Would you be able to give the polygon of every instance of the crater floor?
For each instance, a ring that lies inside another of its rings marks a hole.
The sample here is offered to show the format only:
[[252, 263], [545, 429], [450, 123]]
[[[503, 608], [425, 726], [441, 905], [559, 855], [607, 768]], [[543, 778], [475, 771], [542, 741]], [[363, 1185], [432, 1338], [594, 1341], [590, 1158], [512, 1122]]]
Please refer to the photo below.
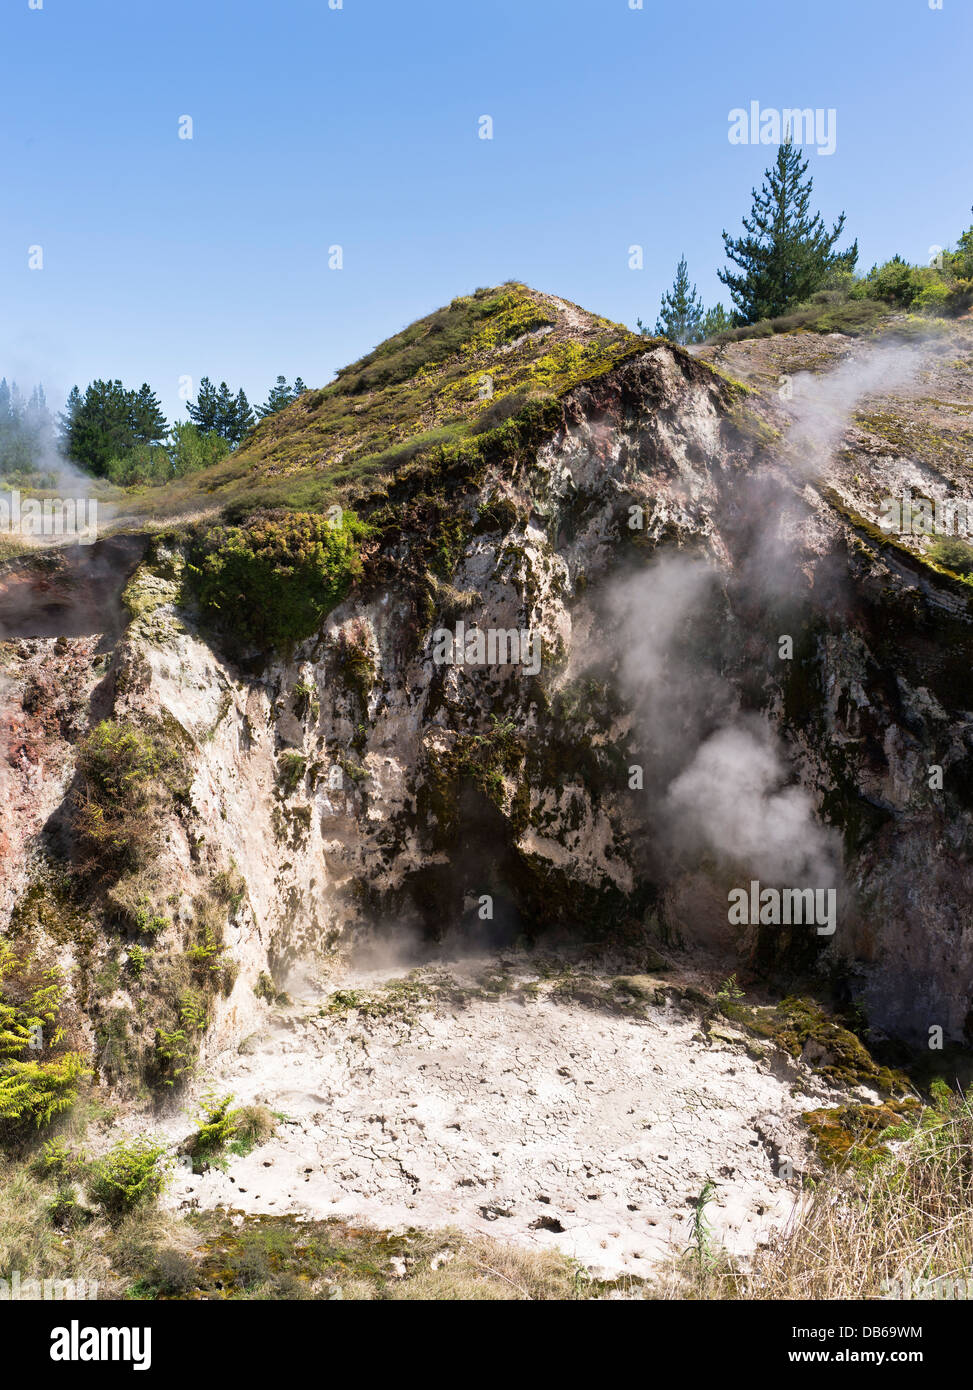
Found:
[[[183, 1168], [168, 1192], [168, 1205], [361, 1218], [383, 1227], [451, 1227], [540, 1246], [555, 1245], [601, 1274], [648, 1273], [648, 1264], [690, 1244], [693, 1204], [709, 1180], [716, 1193], [705, 1213], [715, 1239], [740, 1254], [752, 1248], [789, 1215], [798, 1187], [805, 1149], [799, 1114], [821, 1102], [819, 1085], [773, 1049], [763, 1050], [730, 1027], [703, 1029], [697, 1008], [665, 987], [672, 977], [595, 977], [515, 953], [385, 970], [346, 969], [325, 984], [306, 983], [274, 1011], [270, 1025], [202, 1073], [192, 1095], [233, 1093], [236, 1104], [261, 1103], [284, 1117], [275, 1137], [246, 1157], [195, 1176]], [[166, 1121], [171, 1141], [187, 1135], [186, 1108]]]

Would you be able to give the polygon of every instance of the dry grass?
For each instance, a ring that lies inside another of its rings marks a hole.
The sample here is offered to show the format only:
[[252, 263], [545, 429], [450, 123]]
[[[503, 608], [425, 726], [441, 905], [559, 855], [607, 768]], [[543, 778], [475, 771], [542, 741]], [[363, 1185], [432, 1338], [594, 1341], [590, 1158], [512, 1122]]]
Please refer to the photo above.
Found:
[[933, 1102], [916, 1117], [887, 1132], [885, 1150], [854, 1148], [842, 1168], [807, 1191], [782, 1232], [744, 1269], [717, 1250], [706, 1257], [676, 1261], [653, 1282], [650, 1297], [667, 1299], [862, 1300], [898, 1297], [900, 1288], [929, 1289], [939, 1284], [940, 1296], [969, 1289], [973, 1262], [973, 1091], [964, 1096], [936, 1083]]
[[417, 1248], [415, 1265], [407, 1277], [390, 1287], [387, 1296], [398, 1301], [544, 1301], [574, 1299], [585, 1296], [588, 1288], [579, 1268], [558, 1251], [532, 1250], [483, 1238], [466, 1238], [448, 1232], [424, 1238]]

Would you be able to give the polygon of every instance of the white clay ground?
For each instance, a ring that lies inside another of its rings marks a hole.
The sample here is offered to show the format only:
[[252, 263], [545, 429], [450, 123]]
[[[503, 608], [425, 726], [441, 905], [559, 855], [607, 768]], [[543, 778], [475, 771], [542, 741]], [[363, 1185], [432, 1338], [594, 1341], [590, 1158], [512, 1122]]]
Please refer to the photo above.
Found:
[[[181, 1168], [166, 1197], [174, 1208], [223, 1206], [254, 1212], [357, 1217], [386, 1229], [452, 1227], [539, 1246], [556, 1245], [600, 1274], [647, 1273], [649, 1262], [688, 1245], [693, 1202], [708, 1180], [717, 1186], [707, 1217], [715, 1238], [735, 1253], [753, 1249], [791, 1210], [807, 1152], [799, 1115], [827, 1097], [810, 1073], [771, 1048], [764, 1057], [729, 1026], [704, 1034], [697, 1013], [680, 1004], [648, 1005], [641, 1018], [548, 997], [549, 980], [531, 1000], [517, 992], [425, 1007], [409, 1016], [319, 1015], [336, 989], [373, 989], [407, 969], [346, 970], [322, 985], [292, 990], [294, 1004], [276, 1009], [268, 1028], [203, 1072], [181, 1109], [166, 1120], [163, 1131], [173, 1144], [192, 1131], [194, 1102], [205, 1093], [234, 1094], [236, 1104], [260, 1103], [286, 1116], [274, 1138], [248, 1155], [196, 1175]], [[496, 958], [439, 963], [455, 981], [471, 983], [498, 967]], [[522, 984], [531, 977], [529, 957], [520, 956], [512, 978]], [[788, 1156], [796, 1173], [788, 1183], [777, 1174]]]

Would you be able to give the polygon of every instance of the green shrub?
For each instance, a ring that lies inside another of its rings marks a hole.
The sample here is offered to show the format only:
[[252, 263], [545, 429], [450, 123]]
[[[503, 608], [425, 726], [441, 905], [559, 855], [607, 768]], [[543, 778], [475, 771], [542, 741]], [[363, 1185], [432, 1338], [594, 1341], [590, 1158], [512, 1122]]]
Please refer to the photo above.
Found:
[[967, 233], [961, 240], [958, 252], [945, 252], [938, 266], [912, 266], [897, 255], [881, 266], [877, 265], [849, 288], [853, 300], [879, 300], [899, 309], [910, 309], [940, 314], [960, 312], [968, 304], [972, 285], [968, 274], [973, 267], [967, 263], [973, 252]]
[[880, 266], [876, 265], [853, 287], [852, 297], [880, 299], [898, 307], [906, 308], [910, 306], [921, 289], [916, 269], [905, 262], [900, 256], [896, 255], [892, 259]]
[[81, 1054], [68, 1049], [59, 1015], [66, 991], [59, 969], [42, 965], [30, 952], [18, 949], [0, 938], [0, 1138], [15, 1139], [30, 1131], [47, 1125], [75, 1102], [80, 1081], [90, 1073]]
[[283, 753], [278, 764], [277, 777], [278, 783], [285, 797], [293, 794], [301, 786], [307, 770], [307, 759], [302, 755], [296, 752], [291, 751]]
[[195, 1059], [195, 1050], [191, 1036], [182, 1028], [167, 1030], [159, 1028], [156, 1032], [153, 1050], [153, 1058], [150, 1070], [150, 1080], [173, 1087], [192, 1065]]
[[47, 1207], [48, 1218], [52, 1225], [63, 1231], [70, 1231], [86, 1224], [92, 1219], [93, 1214], [78, 1201], [76, 1190], [68, 1184], [58, 1188], [56, 1196]]
[[67, 1053], [48, 1062], [16, 1061], [7, 1063], [0, 1072], [0, 1133], [14, 1134], [32, 1127], [41, 1128], [72, 1106], [76, 1099], [80, 1079], [91, 1074], [81, 1053]]
[[253, 987], [253, 991], [256, 997], [264, 1000], [270, 1004], [274, 1004], [281, 999], [281, 995], [270, 975], [265, 971], [261, 971]]
[[317, 721], [320, 707], [315, 684], [299, 680], [295, 685], [292, 692], [294, 699], [294, 711], [298, 718], [303, 721], [310, 715]]
[[161, 765], [159, 750], [148, 733], [132, 725], [106, 720], [99, 723], [82, 742], [79, 758], [79, 768], [93, 789], [116, 800], [128, 801], [159, 773]]
[[149, 1206], [156, 1201], [167, 1180], [167, 1172], [162, 1161], [166, 1146], [140, 1136], [129, 1144], [123, 1141], [115, 1145], [103, 1159], [93, 1165], [88, 1188], [89, 1197], [112, 1220], [118, 1220], [138, 1208]]
[[235, 1135], [229, 1146], [231, 1152], [242, 1158], [274, 1136], [277, 1127], [274, 1115], [265, 1107], [257, 1105], [241, 1107], [236, 1113]]
[[78, 1169], [79, 1161], [63, 1138], [55, 1138], [44, 1143], [42, 1151], [34, 1160], [32, 1166], [40, 1176], [54, 1179], [62, 1183], [68, 1180]]
[[185, 1151], [192, 1159], [194, 1171], [199, 1172], [204, 1164], [210, 1162], [221, 1163], [227, 1151], [239, 1157], [245, 1156], [272, 1137], [276, 1129], [276, 1123], [270, 1111], [261, 1106], [248, 1106], [231, 1110], [233, 1095], [220, 1099], [210, 1095], [204, 1099], [199, 1114], [199, 1130], [186, 1142]]
[[929, 547], [929, 555], [937, 563], [957, 574], [964, 576], [973, 574], [973, 545], [957, 537], [943, 537]]
[[962, 234], [958, 241], [956, 250], [945, 254], [944, 263], [948, 270], [961, 281], [973, 282], [973, 225]]
[[36, 1030], [47, 1024], [53, 1025], [64, 996], [64, 986], [57, 968], [42, 969], [29, 952], [18, 951], [10, 942], [0, 939], [0, 1058], [16, 1057], [31, 1045]]
[[229, 454], [231, 447], [229, 442], [216, 432], [204, 432], [192, 422], [175, 422], [171, 430], [169, 453], [172, 477], [182, 477], [202, 470], [218, 462]]
[[942, 280], [930, 280], [921, 287], [913, 302], [913, 307], [920, 310], [939, 311], [945, 311], [952, 305], [954, 293], [949, 284]]
[[203, 616], [240, 643], [264, 649], [286, 647], [313, 635], [328, 612], [345, 596], [361, 570], [358, 542], [368, 530], [353, 514], [345, 512], [337, 525], [326, 517], [278, 511], [254, 515], [245, 525], [213, 528], [194, 544], [184, 579], [184, 598], [196, 600]]
[[239, 1112], [230, 1109], [233, 1098], [231, 1094], [219, 1101], [214, 1095], [204, 1098], [199, 1116], [200, 1127], [187, 1143], [186, 1151], [194, 1161], [194, 1171], [198, 1171], [203, 1163], [221, 1156], [237, 1132]]
[[212, 880], [213, 891], [220, 902], [227, 908], [228, 914], [232, 918], [239, 909], [246, 897], [247, 889], [246, 882], [235, 863], [231, 861], [230, 867], [215, 874]]
[[80, 783], [72, 814], [73, 826], [79, 842], [83, 870], [90, 872], [107, 872], [115, 876], [142, 867], [158, 849], [155, 814], [162, 786], [169, 782], [182, 761], [174, 745], [164, 735], [125, 722], [105, 720], [96, 725], [80, 745], [78, 760]]

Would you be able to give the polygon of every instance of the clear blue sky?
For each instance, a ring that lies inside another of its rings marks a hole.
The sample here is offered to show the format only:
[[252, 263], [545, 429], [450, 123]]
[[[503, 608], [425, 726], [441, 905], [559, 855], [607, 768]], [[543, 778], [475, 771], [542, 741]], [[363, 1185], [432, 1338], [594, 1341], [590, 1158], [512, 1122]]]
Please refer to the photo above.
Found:
[[[224, 378], [261, 401], [278, 371], [316, 386], [386, 336], [459, 294], [515, 277], [620, 321], [653, 320], [682, 251], [707, 304], [721, 297], [722, 228], [735, 232], [774, 150], [728, 143], [728, 111], [750, 105], [837, 109], [837, 152], [810, 156], [817, 203], [830, 220], [844, 207], [865, 268], [895, 252], [925, 262], [931, 244], [950, 244], [972, 220], [973, 2], [964, 0], [834, 0], [790, 5], [768, 0], [646, 0], [640, 11], [622, 0], [344, 0], [340, 11], [319, 0], [50, 0], [34, 11], [25, 0], [3, 0], [0, 41], [0, 374], [45, 383], [52, 397], [100, 375], [153, 384], [170, 416], [179, 410], [179, 376]], [[644, 246], [645, 270], [628, 269], [628, 247]], [[28, 246], [43, 246], [44, 270], [28, 270]], [[328, 270], [328, 246], [343, 246], [344, 269]], [[481, 115], [494, 118], [493, 141], [476, 137]], [[177, 138], [182, 115], [194, 118], [193, 140]]]

